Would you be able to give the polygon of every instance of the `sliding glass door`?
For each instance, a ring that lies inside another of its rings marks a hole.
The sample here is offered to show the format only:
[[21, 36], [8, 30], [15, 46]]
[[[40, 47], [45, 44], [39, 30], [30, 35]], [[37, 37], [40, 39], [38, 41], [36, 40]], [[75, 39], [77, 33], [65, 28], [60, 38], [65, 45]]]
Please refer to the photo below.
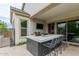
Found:
[[79, 21], [67, 21], [69, 22], [59, 23], [57, 25], [57, 32], [58, 34], [62, 34], [65, 35], [66, 40], [70, 42], [79, 43]]
[[68, 41], [72, 42], [79, 43], [79, 21], [72, 21], [68, 22], [67, 27], [68, 25]]
[[57, 26], [57, 34], [63, 34], [65, 36], [65, 40], [67, 36], [67, 23], [63, 22], [65, 23], [58, 23]]
[[[70, 42], [79, 43], [79, 20], [75, 21], [73, 21], [63, 22], [57, 23], [57, 34], [63, 34], [65, 36], [65, 40], [69, 41]], [[49, 33], [53, 33], [54, 35], [54, 24], [50, 23], [52, 24], [48, 24], [48, 31]]]

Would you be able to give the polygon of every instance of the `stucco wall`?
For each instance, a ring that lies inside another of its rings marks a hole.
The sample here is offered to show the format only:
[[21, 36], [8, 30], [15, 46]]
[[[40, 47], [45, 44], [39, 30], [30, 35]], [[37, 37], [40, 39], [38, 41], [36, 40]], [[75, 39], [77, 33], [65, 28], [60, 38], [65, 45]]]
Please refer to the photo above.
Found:
[[44, 28], [40, 30], [41, 29], [36, 29], [36, 24], [39, 23], [44, 25], [45, 27], [45, 25], [44, 21], [38, 20], [30, 20], [30, 34], [33, 34], [35, 32], [41, 32], [41, 33], [45, 32], [45, 29]]
[[17, 44], [21, 41], [25, 41], [26, 39], [20, 37], [22, 37], [21, 34], [21, 20], [24, 19], [22, 20], [27, 20], [27, 35], [30, 35], [30, 33], [29, 29], [30, 31], [29, 26], [30, 28], [29, 21], [30, 21], [29, 18], [21, 16], [15, 14], [13, 17], [14, 22], [15, 34], [15, 44]]
[[[15, 33], [15, 43], [17, 44], [21, 41], [25, 41], [26, 39], [26, 37], [21, 36], [21, 25], [20, 24], [22, 19], [25, 20], [27, 20], [27, 35], [30, 35], [34, 33], [35, 32], [41, 32], [41, 33], [45, 32], [45, 26], [45, 22], [40, 20], [32, 20], [26, 17], [20, 16], [15, 14], [13, 18], [14, 19], [14, 23]], [[39, 23], [44, 24], [44, 26], [43, 30], [40, 30], [36, 29], [36, 23]]]

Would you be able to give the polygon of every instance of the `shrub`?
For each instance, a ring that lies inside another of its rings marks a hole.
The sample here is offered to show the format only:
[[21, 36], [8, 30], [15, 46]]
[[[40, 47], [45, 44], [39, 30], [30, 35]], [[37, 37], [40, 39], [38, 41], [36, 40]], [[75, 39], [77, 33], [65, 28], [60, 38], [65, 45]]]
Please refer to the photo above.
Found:
[[20, 42], [16, 45], [23, 45], [27, 43], [28, 42], [21, 41], [23, 42]]

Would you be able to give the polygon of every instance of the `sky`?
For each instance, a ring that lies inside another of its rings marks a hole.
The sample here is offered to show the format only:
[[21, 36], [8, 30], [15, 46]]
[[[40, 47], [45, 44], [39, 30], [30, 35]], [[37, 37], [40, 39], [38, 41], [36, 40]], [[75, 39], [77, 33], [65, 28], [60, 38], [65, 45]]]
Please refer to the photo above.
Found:
[[5, 22], [6, 24], [7, 22], [8, 27], [11, 27], [10, 20], [10, 6], [11, 6], [21, 9], [22, 3], [0, 3], [0, 20]]
[[22, 3], [0, 3], [0, 16], [4, 16], [5, 17], [10, 18], [10, 6], [12, 6], [20, 9], [22, 5]]

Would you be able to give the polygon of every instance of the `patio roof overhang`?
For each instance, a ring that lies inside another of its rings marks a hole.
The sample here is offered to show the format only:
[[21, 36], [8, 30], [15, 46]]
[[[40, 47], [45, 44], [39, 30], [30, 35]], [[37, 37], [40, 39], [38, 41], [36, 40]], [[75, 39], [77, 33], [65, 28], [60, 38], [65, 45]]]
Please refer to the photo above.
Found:
[[51, 3], [45, 7], [37, 13], [30, 17], [32, 18], [32, 19], [41, 15], [45, 13], [45, 12], [49, 12], [47, 11], [55, 7], [61, 3]]
[[31, 17], [29, 16], [31, 15], [26, 12], [17, 8], [11, 6], [10, 9], [12, 14], [14, 11], [15, 14], [24, 16], [29, 17]]
[[[40, 11], [39, 12], [31, 17], [32, 19], [40, 19], [46, 21], [46, 22], [51, 22], [52, 21], [52, 22], [55, 22], [55, 21], [57, 22], [57, 21], [60, 21], [61, 20], [61, 21], [67, 21], [71, 19], [72, 20], [72, 18], [78, 18], [79, 19], [79, 4], [78, 3], [63, 3], [61, 4], [61, 3], [59, 3], [58, 4], [56, 3], [56, 4], [54, 3], [54, 4], [51, 4], [46, 7]], [[50, 20], [52, 20], [50, 21]]]
[[[14, 13], [17, 15], [25, 17], [30, 18], [30, 14], [26, 13], [28, 12], [23, 11], [23, 7], [21, 11], [20, 9], [10, 6], [10, 15], [11, 13], [10, 17], [10, 21], [12, 24], [13, 18], [12, 20], [13, 16], [13, 12]], [[23, 4], [23, 6], [24, 6], [24, 5]]]

